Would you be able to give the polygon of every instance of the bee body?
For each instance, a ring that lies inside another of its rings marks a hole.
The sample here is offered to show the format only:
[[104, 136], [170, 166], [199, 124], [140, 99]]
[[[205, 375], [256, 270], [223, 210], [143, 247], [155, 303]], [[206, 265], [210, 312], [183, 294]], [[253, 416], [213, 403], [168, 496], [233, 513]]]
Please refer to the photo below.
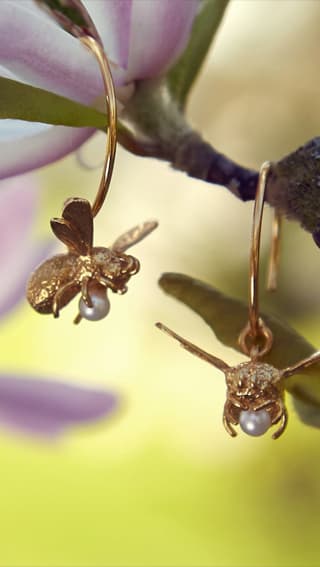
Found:
[[27, 288], [27, 297], [32, 307], [38, 312], [44, 314], [49, 314], [53, 312], [53, 304], [55, 296], [62, 288], [66, 288], [59, 302], [59, 308], [65, 307], [81, 289], [83, 281], [86, 280], [90, 283], [98, 282], [104, 280], [106, 286], [119, 293], [126, 291], [125, 285], [133, 274], [139, 270], [139, 261], [132, 256], [114, 252], [110, 248], [100, 247], [94, 247], [90, 255], [79, 255], [71, 253], [57, 255], [41, 264], [31, 275]]
[[[224, 410], [224, 423], [228, 432], [233, 436], [235, 432], [231, 426], [232, 425], [244, 424], [246, 415], [257, 414], [262, 411], [270, 421], [268, 427], [277, 423], [282, 419], [283, 423], [280, 429], [275, 435], [278, 436], [282, 433], [286, 422], [286, 411], [284, 405], [284, 389], [280, 371], [268, 364], [256, 361], [242, 363], [235, 367], [231, 367], [226, 371], [227, 399]], [[251, 433], [248, 434], [257, 435], [261, 433]]]
[[44, 314], [52, 313], [53, 300], [58, 290], [70, 282], [74, 280], [74, 291], [71, 287], [61, 300], [61, 307], [65, 306], [76, 294], [80, 289], [80, 282], [77, 281], [77, 261], [78, 257], [74, 254], [59, 254], [43, 262], [31, 275], [27, 287], [27, 298], [32, 307], [38, 312]]
[[[106, 293], [108, 288], [115, 292], [123, 295], [127, 290], [126, 284], [132, 275], [136, 274], [140, 268], [139, 261], [134, 257], [124, 253], [126, 249], [142, 239], [158, 225], [155, 221], [150, 221], [137, 226], [121, 235], [110, 248], [93, 246], [93, 218], [90, 204], [86, 199], [74, 198], [67, 201], [63, 209], [62, 218], [51, 219], [51, 226], [54, 233], [68, 248], [68, 253], [57, 255], [41, 264], [31, 275], [27, 288], [27, 298], [32, 307], [38, 312], [44, 314], [52, 313], [55, 317], [59, 316], [60, 309], [67, 305], [77, 294], [81, 293], [83, 316], [80, 312], [74, 322], [79, 323], [82, 316], [92, 320], [97, 320], [107, 314], [109, 304]], [[100, 302], [100, 308], [94, 306], [98, 297]], [[102, 310], [101, 301], [104, 305]]]

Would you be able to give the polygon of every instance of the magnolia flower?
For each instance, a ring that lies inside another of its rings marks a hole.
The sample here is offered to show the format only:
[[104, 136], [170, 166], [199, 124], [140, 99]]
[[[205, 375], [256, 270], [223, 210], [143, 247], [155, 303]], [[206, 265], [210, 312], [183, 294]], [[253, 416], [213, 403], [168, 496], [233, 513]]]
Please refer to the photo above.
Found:
[[[52, 380], [43, 380], [26, 377], [0, 373], [0, 425], [42, 437], [53, 437], [64, 431], [69, 426], [93, 421], [106, 416], [115, 409], [117, 402], [115, 394], [102, 390], [85, 388]], [[31, 231], [36, 210], [35, 206], [38, 192], [34, 179], [28, 176], [0, 182], [0, 270], [1, 278], [0, 317], [7, 315], [24, 296], [26, 283], [31, 271], [47, 254], [52, 247], [52, 242], [35, 243]]]
[[[0, 0], [0, 76], [9, 78], [54, 92], [84, 104], [93, 104], [103, 94], [103, 86], [98, 67], [91, 54], [82, 46], [78, 40], [59, 27], [33, 0]], [[199, 4], [199, 0], [82, 0], [94, 22], [103, 42], [108, 57], [113, 63], [113, 75], [117, 90], [124, 86], [133, 87], [135, 81], [161, 75], [173, 64], [186, 45]], [[87, 128], [71, 128], [3, 119], [0, 123], [0, 178], [20, 174], [56, 160], [79, 147], [94, 131]], [[12, 144], [16, 149], [12, 153]]]

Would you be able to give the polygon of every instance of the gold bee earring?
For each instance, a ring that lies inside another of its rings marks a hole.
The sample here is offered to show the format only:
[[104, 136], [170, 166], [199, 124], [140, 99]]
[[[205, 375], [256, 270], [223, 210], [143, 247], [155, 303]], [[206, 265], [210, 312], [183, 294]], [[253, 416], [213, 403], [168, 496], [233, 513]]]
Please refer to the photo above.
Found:
[[[320, 362], [320, 352], [315, 353], [311, 356], [298, 362], [292, 366], [280, 370], [260, 360], [272, 349], [273, 335], [259, 314], [258, 292], [259, 282], [259, 258], [261, 229], [266, 183], [271, 164], [267, 162], [261, 166], [254, 208], [250, 260], [249, 281], [249, 315], [248, 322], [239, 337], [239, 343], [243, 353], [249, 357], [250, 361], [231, 367], [222, 360], [206, 352], [180, 336], [161, 323], [157, 323], [156, 326], [178, 341], [182, 347], [191, 353], [206, 361], [223, 372], [225, 376], [227, 389], [223, 415], [223, 423], [226, 430], [232, 437], [238, 435], [233, 426], [239, 426], [247, 435], [258, 436], [263, 435], [272, 425], [280, 424], [272, 436], [275, 440], [283, 433], [287, 424], [287, 412], [284, 400], [284, 392], [285, 380], [305, 368]], [[273, 230], [273, 243], [271, 255], [271, 268], [269, 272], [269, 287], [275, 290], [277, 268], [279, 256], [280, 217], [276, 216], [274, 221]]]
[[101, 45], [89, 35], [79, 39], [95, 56], [99, 64], [104, 85], [107, 109], [109, 116], [106, 151], [102, 175], [96, 198], [92, 205], [84, 198], [72, 198], [67, 200], [62, 211], [62, 218], [51, 219], [51, 227], [54, 233], [68, 248], [68, 253], [57, 255], [41, 264], [32, 274], [27, 286], [27, 300], [38, 313], [51, 314], [58, 318], [60, 310], [80, 292], [79, 312], [74, 321], [77, 325], [83, 317], [88, 320], [100, 320], [108, 314], [110, 305], [107, 295], [107, 289], [122, 295], [127, 291], [127, 283], [131, 276], [137, 273], [140, 267], [139, 261], [134, 257], [123, 252], [144, 238], [158, 226], [156, 221], [145, 222], [133, 228], [119, 237], [110, 248], [100, 247], [93, 247], [93, 220], [103, 205], [110, 185], [114, 163], [117, 139], [117, 109], [113, 81], [107, 58]]

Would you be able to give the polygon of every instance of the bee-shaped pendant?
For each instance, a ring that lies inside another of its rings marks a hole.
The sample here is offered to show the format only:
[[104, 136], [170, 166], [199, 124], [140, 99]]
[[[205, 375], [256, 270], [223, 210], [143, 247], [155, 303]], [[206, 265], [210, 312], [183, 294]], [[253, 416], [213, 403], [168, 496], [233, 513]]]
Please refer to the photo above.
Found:
[[44, 262], [33, 272], [27, 285], [27, 298], [32, 307], [39, 313], [52, 314], [58, 318], [60, 310], [70, 302], [80, 292], [81, 296], [79, 303], [79, 312], [74, 322], [79, 323], [82, 317], [89, 320], [100, 320], [108, 314], [110, 305], [107, 295], [108, 288], [121, 295], [127, 291], [127, 283], [131, 277], [139, 271], [140, 265], [138, 259], [123, 252], [141, 240], [157, 227], [157, 221], [149, 221], [137, 226], [120, 236], [110, 248], [102, 247], [93, 247], [93, 217], [90, 203], [86, 199], [72, 198], [67, 201], [62, 212], [62, 218], [55, 218], [51, 220], [51, 227], [54, 233], [68, 248], [68, 252], [64, 254], [59, 254]]
[[271, 426], [279, 424], [272, 436], [273, 440], [279, 438], [286, 428], [288, 415], [284, 399], [285, 380], [291, 376], [297, 374], [303, 369], [320, 362], [320, 352], [315, 353], [309, 357], [298, 362], [290, 367], [280, 370], [253, 357], [250, 361], [232, 367], [219, 358], [205, 351], [182, 337], [161, 323], [156, 323], [157, 327], [179, 342], [184, 349], [212, 365], [224, 373], [227, 387], [223, 416], [223, 424], [227, 432], [234, 438], [237, 434], [234, 426], [240, 425], [241, 429], [248, 435], [255, 436], [262, 436]]

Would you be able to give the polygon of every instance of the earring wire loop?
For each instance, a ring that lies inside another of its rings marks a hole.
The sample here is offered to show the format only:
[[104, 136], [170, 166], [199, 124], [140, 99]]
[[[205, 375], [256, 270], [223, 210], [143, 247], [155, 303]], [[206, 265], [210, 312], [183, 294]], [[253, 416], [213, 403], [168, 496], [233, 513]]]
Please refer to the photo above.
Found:
[[[248, 323], [239, 336], [239, 343], [244, 353], [254, 358], [260, 357], [266, 354], [271, 349], [273, 338], [272, 332], [265, 324], [259, 315], [259, 268], [260, 248], [261, 232], [265, 192], [267, 177], [271, 166], [271, 162], [265, 162], [261, 167], [258, 182], [254, 207], [251, 243], [251, 247], [249, 269], [249, 319]], [[260, 348], [257, 343], [263, 339], [263, 344]], [[247, 338], [251, 338], [251, 346], [248, 345]]]
[[106, 55], [100, 43], [90, 36], [81, 36], [79, 39], [94, 55], [98, 61], [104, 86], [107, 111], [109, 118], [109, 123], [107, 129], [107, 138], [105, 155], [105, 159], [103, 167], [102, 175], [97, 194], [91, 208], [93, 217], [97, 215], [101, 208], [106, 198], [110, 184], [114, 165], [116, 151], [117, 137], [117, 109], [114, 85], [110, 68]]

